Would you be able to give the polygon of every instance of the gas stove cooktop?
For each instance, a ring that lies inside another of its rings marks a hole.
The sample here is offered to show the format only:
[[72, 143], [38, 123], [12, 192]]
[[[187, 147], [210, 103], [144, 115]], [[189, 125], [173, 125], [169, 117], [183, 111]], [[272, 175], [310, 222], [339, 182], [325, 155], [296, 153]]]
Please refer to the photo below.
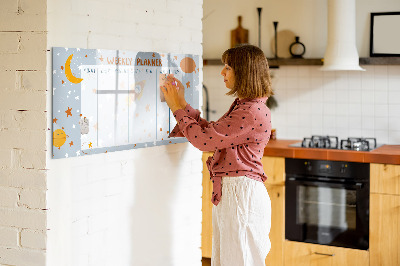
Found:
[[295, 143], [288, 146], [294, 147], [313, 148], [336, 149], [345, 150], [366, 151], [370, 151], [382, 145], [377, 145], [376, 138], [368, 138], [354, 137], [350, 137], [346, 139], [343, 139], [339, 142], [338, 136], [322, 136], [314, 135], [311, 137], [305, 137], [302, 142]]

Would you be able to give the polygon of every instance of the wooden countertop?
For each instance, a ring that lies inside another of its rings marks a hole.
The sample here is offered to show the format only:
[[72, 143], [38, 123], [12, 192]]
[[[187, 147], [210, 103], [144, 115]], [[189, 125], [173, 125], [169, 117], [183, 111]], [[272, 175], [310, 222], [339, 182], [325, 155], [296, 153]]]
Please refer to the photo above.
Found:
[[323, 149], [313, 148], [290, 147], [289, 145], [302, 141], [300, 140], [270, 140], [264, 151], [264, 156], [271, 156], [291, 158], [311, 159], [322, 160], [347, 161], [356, 162], [374, 163], [399, 164], [400, 166], [400, 145], [385, 145], [378, 147], [378, 148], [368, 152], [364, 151], [340, 150]]

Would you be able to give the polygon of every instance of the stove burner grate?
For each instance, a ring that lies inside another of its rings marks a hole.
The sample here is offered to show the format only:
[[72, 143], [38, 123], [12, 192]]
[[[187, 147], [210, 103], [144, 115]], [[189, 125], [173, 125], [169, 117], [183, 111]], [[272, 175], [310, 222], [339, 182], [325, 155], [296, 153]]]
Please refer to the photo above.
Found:
[[349, 137], [349, 138], [341, 140], [339, 146], [339, 141], [337, 136], [314, 135], [311, 137], [305, 137], [301, 143], [301, 147], [310, 148], [315, 148], [338, 149], [347, 150], [364, 151], [369, 151], [373, 149], [377, 148], [376, 138]]
[[315, 148], [327, 148], [338, 149], [338, 137], [334, 136], [322, 136], [314, 135], [310, 138], [304, 138], [302, 142], [302, 147]]
[[341, 140], [341, 149], [349, 150], [364, 151], [368, 151], [372, 149], [375, 149], [377, 146], [376, 138], [347, 138], [349, 139], [345, 139]]

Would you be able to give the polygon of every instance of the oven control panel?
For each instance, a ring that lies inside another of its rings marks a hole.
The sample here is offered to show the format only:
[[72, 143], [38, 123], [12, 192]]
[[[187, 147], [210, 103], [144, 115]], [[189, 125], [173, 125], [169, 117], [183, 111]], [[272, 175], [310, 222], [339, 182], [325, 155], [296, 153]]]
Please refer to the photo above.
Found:
[[286, 170], [286, 174], [304, 176], [321, 176], [341, 178], [364, 179], [369, 179], [369, 163], [348, 162], [338, 161], [316, 160], [298, 159], [286, 158], [285, 168]]

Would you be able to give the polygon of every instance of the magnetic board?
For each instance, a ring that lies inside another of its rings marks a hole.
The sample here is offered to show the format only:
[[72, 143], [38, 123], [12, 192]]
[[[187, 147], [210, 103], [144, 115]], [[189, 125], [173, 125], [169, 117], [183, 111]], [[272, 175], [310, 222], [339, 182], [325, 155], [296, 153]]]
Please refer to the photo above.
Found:
[[161, 145], [186, 142], [186, 138], [168, 138], [169, 134], [175, 126], [176, 122], [171, 111], [165, 101], [162, 92], [159, 87], [168, 74], [172, 74], [181, 81], [185, 88], [185, 99], [194, 108], [199, 109], [199, 94], [201, 87], [199, 83], [199, 55], [128, 51], [118, 50], [88, 49], [53, 47], [52, 53], [53, 59], [52, 64], [53, 104], [52, 108], [53, 158], [65, 158]]

